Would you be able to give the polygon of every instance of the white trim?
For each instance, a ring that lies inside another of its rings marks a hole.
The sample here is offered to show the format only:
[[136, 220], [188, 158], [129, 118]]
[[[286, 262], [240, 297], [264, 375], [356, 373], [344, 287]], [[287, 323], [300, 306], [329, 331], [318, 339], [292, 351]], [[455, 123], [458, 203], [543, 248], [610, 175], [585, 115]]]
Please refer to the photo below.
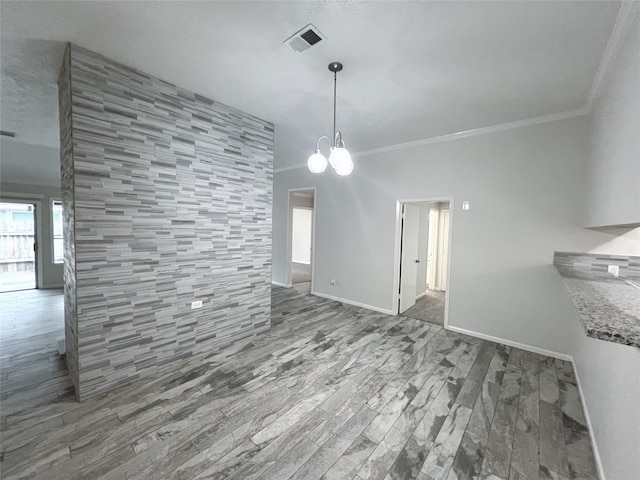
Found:
[[392, 301], [392, 315], [398, 315], [398, 292], [400, 287], [399, 283], [400, 265], [401, 225], [401, 205], [405, 203], [417, 203], [428, 202], [432, 203], [443, 202], [448, 202], [450, 212], [447, 261], [448, 269], [447, 281], [445, 293], [444, 326], [447, 329], [448, 323], [451, 283], [453, 239], [455, 216], [455, 204], [453, 196], [444, 196], [442, 197], [407, 199], [402, 199], [396, 200], [396, 216], [393, 277], [391, 297]]
[[44, 283], [44, 269], [43, 244], [44, 240], [42, 219], [43, 209], [43, 200], [44, 196], [40, 194], [25, 194], [2, 192], [0, 195], [0, 200], [7, 203], [29, 204], [34, 206], [33, 219], [34, 217], [34, 240], [36, 247], [36, 254], [34, 257], [34, 266], [35, 270], [34, 275], [35, 285], [34, 289], [41, 289]]
[[312, 291], [311, 294], [319, 297], [339, 302], [350, 305], [359, 307], [378, 312], [389, 315], [393, 315], [393, 312], [391, 310], [362, 303], [338, 297], [333, 296], [318, 292]]
[[501, 338], [453, 326], [447, 326], [446, 329], [474, 337], [518, 348], [527, 351], [546, 356], [573, 362], [573, 357], [569, 355], [540, 348]]
[[640, 3], [636, 1], [623, 1], [618, 13], [612, 32], [600, 62], [589, 93], [587, 99], [585, 106], [590, 109], [598, 99], [602, 91], [602, 87], [608, 78], [613, 65], [626, 38], [634, 18], [640, 7]]
[[426, 291], [416, 296], [416, 301], [417, 301], [423, 297], [426, 296]]
[[291, 288], [292, 286], [291, 284], [287, 284], [279, 282], [272, 280], [271, 283], [273, 285], [286, 288]]
[[[293, 206], [291, 202], [292, 192], [313, 190], [312, 227], [312, 240], [311, 263], [311, 292], [314, 288], [315, 270], [316, 232], [316, 219], [317, 191], [315, 186], [309, 187], [288, 188], [287, 195], [287, 244], [286, 263], [287, 267], [286, 272], [286, 283], [290, 288], [292, 285], [292, 273], [291, 269], [292, 245], [292, 228]], [[294, 207], [296, 208], [305, 208], [303, 207]]]
[[[49, 208], [50, 236], [49, 240], [51, 249], [50, 256], [51, 256], [50, 261], [52, 265], [64, 265], [64, 254], [62, 261], [58, 262], [55, 261], [55, 254], [54, 219], [54, 211], [53, 206], [54, 202], [59, 202], [62, 209], [62, 199], [58, 197], [49, 197], [49, 201], [48, 210]], [[62, 239], [64, 240], [64, 228], [63, 229]], [[63, 225], [64, 226], [64, 221], [62, 221]]]
[[[587, 115], [590, 111], [589, 107], [585, 106], [571, 110], [525, 119], [453, 133], [434, 137], [429, 137], [419, 140], [385, 146], [352, 153], [352, 158], [356, 158], [374, 154], [393, 151], [420, 146], [456, 140], [476, 136], [501, 132], [507, 130], [557, 121]], [[306, 168], [306, 164], [274, 169], [274, 174], [302, 168]]]
[[594, 457], [600, 480], [606, 480], [606, 479], [597, 443], [594, 430], [587, 407], [586, 400], [576, 365], [573, 356], [544, 349], [497, 337], [452, 326], [446, 327], [446, 329], [474, 337], [503, 344], [542, 355], [568, 361], [572, 363], [580, 396], [582, 408], [587, 425], [592, 446]]
[[[618, 13], [613, 29], [600, 62], [584, 106], [575, 109], [489, 126], [458, 132], [397, 144], [390, 145], [352, 153], [352, 159], [368, 155], [443, 142], [487, 134], [495, 133], [507, 130], [577, 117], [589, 114], [593, 105], [600, 95], [602, 88], [608, 77], [614, 62], [627, 35], [635, 16], [640, 8], [640, 2], [634, 1], [623, 1]], [[274, 169], [274, 174], [307, 167], [303, 164]]]
[[291, 170], [307, 167], [306, 163], [302, 165], [297, 165], [286, 167], [275, 169], [273, 171], [274, 174], [276, 174]]
[[595, 462], [597, 467], [600, 480], [606, 480], [600, 454], [599, 452], [593, 427], [586, 404], [586, 398], [583, 391], [578, 373], [577, 367], [572, 357], [571, 359], [576, 379], [577, 386], [579, 391], [582, 407], [588, 430], [592, 446]]
[[59, 289], [64, 287], [64, 284], [60, 283], [62, 284], [57, 284], [47, 285], [40, 288], [42, 289]]
[[352, 154], [353, 158], [374, 154], [438, 143], [476, 136], [501, 132], [507, 130], [529, 126], [582, 116], [589, 113], [588, 107], [582, 107], [576, 109], [506, 123], [490, 126], [449, 134], [408, 142], [380, 147], [364, 151], [356, 152]]

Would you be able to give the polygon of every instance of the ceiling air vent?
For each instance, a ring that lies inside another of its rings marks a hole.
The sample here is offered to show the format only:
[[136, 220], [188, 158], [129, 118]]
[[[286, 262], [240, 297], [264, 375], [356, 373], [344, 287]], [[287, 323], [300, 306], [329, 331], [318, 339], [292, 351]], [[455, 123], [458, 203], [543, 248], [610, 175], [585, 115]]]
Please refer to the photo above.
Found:
[[312, 46], [327, 38], [313, 25], [309, 24], [284, 41], [284, 43], [290, 45], [293, 50], [297, 52], [302, 52], [308, 49]]

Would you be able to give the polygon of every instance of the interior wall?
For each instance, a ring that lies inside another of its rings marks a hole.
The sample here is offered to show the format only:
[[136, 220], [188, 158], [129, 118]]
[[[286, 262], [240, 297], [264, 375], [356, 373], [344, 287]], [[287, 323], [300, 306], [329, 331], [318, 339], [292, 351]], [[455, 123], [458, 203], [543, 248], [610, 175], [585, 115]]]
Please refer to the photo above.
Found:
[[0, 179], [4, 182], [23, 185], [43, 186], [60, 189], [60, 156], [59, 149], [45, 146], [20, 143], [16, 140], [0, 136], [0, 156], [2, 160], [0, 164]]
[[293, 207], [292, 216], [292, 261], [298, 263], [311, 264], [311, 249], [312, 227], [312, 210], [304, 208]]
[[[62, 176], [63, 199], [74, 217], [64, 224], [75, 232], [75, 245], [65, 245], [65, 255], [73, 253], [76, 302], [79, 376], [76, 394], [83, 399], [111, 389], [124, 382], [179, 368], [183, 361], [218, 350], [222, 346], [270, 328], [273, 125], [237, 110], [210, 100], [73, 45], [67, 55], [71, 96], [62, 95], [61, 117], [72, 103], [71, 121], [60, 120], [64, 140], [71, 131], [74, 148], [68, 154], [71, 174]], [[191, 303], [202, 300], [202, 308], [193, 309]]]
[[[571, 351], [582, 389], [582, 399], [589, 414], [592, 430], [605, 476], [607, 480], [627, 479], [634, 480], [640, 471], [640, 457], [637, 453], [640, 440], [640, 378], [638, 371], [640, 364], [640, 349], [633, 347], [587, 337], [578, 319], [573, 323], [575, 331]], [[577, 318], [575, 307], [569, 305], [567, 309]]]
[[419, 297], [425, 294], [426, 290], [427, 251], [428, 243], [429, 221], [429, 211], [432, 204], [423, 202], [418, 204], [419, 208], [419, 228], [418, 251], [418, 258], [419, 262], [417, 270], [416, 297]]
[[[585, 335], [572, 302], [553, 264], [553, 251], [599, 252], [638, 255], [640, 251], [640, 229], [612, 228], [594, 230], [583, 228], [583, 207], [587, 193], [584, 187], [588, 148], [589, 118], [581, 117], [491, 134], [356, 158], [353, 175], [339, 178], [331, 172], [316, 176], [301, 168], [278, 173], [274, 180], [274, 279], [282, 278], [283, 224], [286, 232], [287, 188], [315, 185], [318, 190], [316, 225], [316, 291], [382, 311], [391, 311], [394, 250], [395, 206], [397, 199], [453, 197], [451, 230], [452, 246], [449, 299], [449, 326], [574, 357], [597, 444], [601, 448], [604, 468], [609, 479], [634, 478], [639, 463], [628, 450], [638, 443], [638, 430], [627, 427], [638, 418], [639, 380], [637, 374], [638, 352], [631, 348], [591, 339]], [[471, 202], [469, 211], [461, 210], [463, 200]], [[336, 286], [330, 286], [329, 279], [336, 278]]]
[[[589, 120], [590, 149], [586, 193], [586, 224], [592, 226], [640, 222], [640, 15], [637, 13]], [[577, 317], [577, 312], [570, 299], [564, 296], [563, 301], [567, 317], [576, 317], [570, 350], [580, 379], [583, 400], [588, 412], [604, 475], [608, 480], [635, 479], [640, 471], [640, 457], [636, 454], [640, 441], [640, 376], [638, 370], [640, 363], [640, 349], [587, 337]], [[607, 227], [592, 231], [601, 239], [599, 244], [585, 250], [577, 248], [572, 250], [628, 256], [640, 254], [640, 228], [619, 228]]]
[[586, 219], [585, 224], [590, 227], [597, 226], [632, 224], [640, 224], [640, 46], [640, 13], [637, 13], [606, 82], [590, 116], [590, 150], [587, 183]]
[[[38, 232], [37, 242], [38, 248], [42, 253], [42, 265], [39, 266], [39, 273], [42, 277], [39, 283], [39, 288], [61, 288], [63, 284], [63, 264], [55, 264], [53, 261], [53, 252], [51, 202], [54, 199], [61, 200], [61, 192], [60, 188], [45, 186], [19, 184], [2, 181], [0, 184], [0, 197], [11, 199], [18, 199], [27, 201], [32, 200], [39, 200], [41, 204], [40, 218], [41, 232]], [[55, 161], [59, 166], [59, 158]]]
[[[316, 292], [385, 311], [391, 311], [393, 299], [394, 238], [397, 199], [452, 197], [452, 261], [450, 265], [449, 324], [458, 328], [519, 342], [555, 352], [565, 352], [569, 333], [567, 319], [558, 315], [557, 305], [546, 301], [549, 278], [556, 275], [552, 263], [554, 250], [585, 251], [611, 241], [611, 234], [583, 229], [581, 211], [584, 199], [584, 170], [587, 153], [587, 118], [581, 117], [492, 134], [359, 157], [353, 175], [341, 178], [330, 172], [316, 176], [303, 169], [285, 171], [275, 175], [274, 208], [274, 280], [285, 281], [281, 250], [285, 248], [287, 188], [315, 185], [319, 191], [316, 206]], [[470, 201], [470, 211], [461, 210], [461, 201]], [[332, 278], [336, 279], [335, 287], [329, 284]]]
[[314, 202], [313, 191], [312, 189], [308, 195], [296, 195], [295, 192], [291, 192], [291, 198], [290, 203], [291, 207], [310, 208], [314, 208]]

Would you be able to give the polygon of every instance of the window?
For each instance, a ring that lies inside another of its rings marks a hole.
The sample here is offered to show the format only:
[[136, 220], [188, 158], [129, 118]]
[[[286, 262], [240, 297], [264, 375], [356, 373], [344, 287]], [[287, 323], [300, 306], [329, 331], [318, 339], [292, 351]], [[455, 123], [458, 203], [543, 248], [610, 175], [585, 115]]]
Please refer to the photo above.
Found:
[[52, 241], [53, 263], [60, 264], [64, 262], [63, 237], [63, 228], [62, 205], [61, 201], [57, 200], [53, 200], [51, 203], [52, 217]]

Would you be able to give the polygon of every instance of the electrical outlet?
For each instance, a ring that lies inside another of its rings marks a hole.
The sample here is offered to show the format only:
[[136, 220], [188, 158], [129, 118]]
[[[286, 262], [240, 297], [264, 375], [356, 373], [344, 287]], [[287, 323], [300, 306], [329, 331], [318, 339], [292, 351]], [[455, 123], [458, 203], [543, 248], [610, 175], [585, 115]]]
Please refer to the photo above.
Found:
[[620, 276], [619, 275], [619, 266], [617, 265], [608, 265], [608, 273], [616, 277]]
[[191, 304], [191, 309], [197, 309], [201, 308], [203, 304], [202, 300], [198, 300], [196, 301], [192, 301]]

